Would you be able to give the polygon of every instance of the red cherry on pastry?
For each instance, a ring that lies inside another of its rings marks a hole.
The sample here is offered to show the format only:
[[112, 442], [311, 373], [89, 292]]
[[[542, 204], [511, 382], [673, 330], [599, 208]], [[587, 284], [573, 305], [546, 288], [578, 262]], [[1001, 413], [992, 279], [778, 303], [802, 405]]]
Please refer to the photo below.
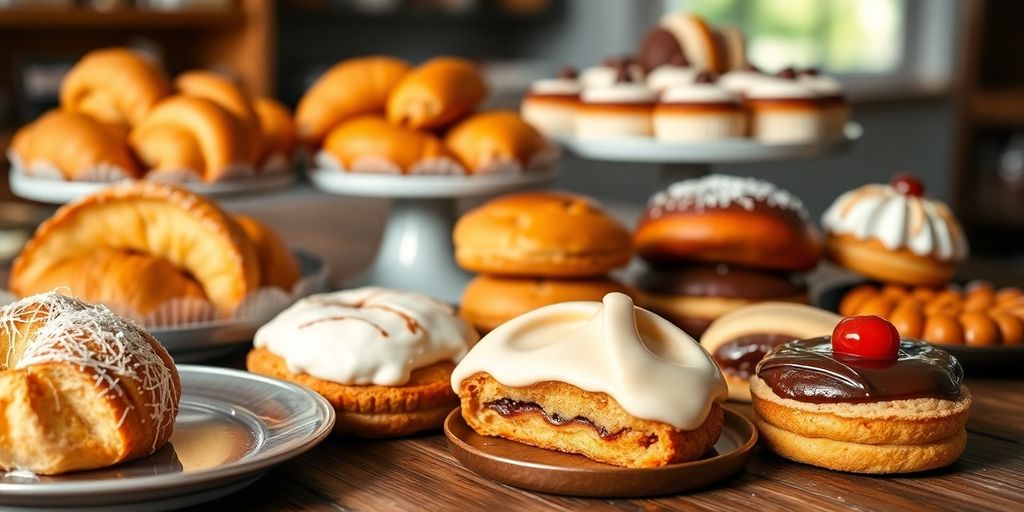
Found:
[[877, 316], [869, 315], [848, 317], [839, 322], [835, 328], [831, 338], [833, 353], [853, 356], [866, 359], [883, 360], [893, 360], [897, 359], [900, 342], [899, 333], [891, 323]]
[[924, 195], [924, 186], [918, 178], [911, 174], [901, 173], [894, 176], [890, 183], [899, 193], [909, 196], [920, 197]]

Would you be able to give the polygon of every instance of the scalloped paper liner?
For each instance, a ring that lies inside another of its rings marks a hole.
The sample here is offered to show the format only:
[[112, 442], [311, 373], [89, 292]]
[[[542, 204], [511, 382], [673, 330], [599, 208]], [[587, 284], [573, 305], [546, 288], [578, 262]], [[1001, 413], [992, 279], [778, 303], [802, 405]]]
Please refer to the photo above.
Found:
[[269, 155], [265, 158], [259, 167], [259, 173], [263, 175], [272, 175], [287, 174], [291, 172], [293, 168], [293, 159], [287, 153], [278, 152]]
[[[391, 160], [377, 156], [361, 157], [349, 168], [344, 165], [332, 154], [322, 149], [314, 154], [312, 160], [316, 168], [358, 173], [403, 174], [401, 167]], [[535, 154], [525, 167], [519, 161], [509, 158], [495, 159], [471, 174], [523, 173], [551, 166], [560, 158], [560, 151], [558, 147], [550, 144]], [[468, 175], [466, 168], [451, 157], [435, 157], [419, 161], [410, 167], [408, 174], [457, 175]]]
[[[263, 287], [247, 295], [231, 315], [220, 315], [214, 306], [207, 300], [192, 298], [173, 299], [162, 304], [148, 314], [144, 315], [127, 306], [115, 303], [102, 303], [118, 315], [131, 319], [146, 329], [179, 329], [194, 328], [235, 323], [265, 323], [300, 298], [326, 290], [329, 269], [325, 263], [316, 271], [299, 279], [290, 291], [275, 287]], [[7, 290], [1, 290], [0, 295], [0, 305], [11, 304], [19, 298]]]
[[34, 160], [31, 165], [27, 165], [23, 159], [14, 150], [9, 148], [6, 155], [10, 162], [13, 169], [17, 169], [27, 176], [58, 181], [93, 182], [111, 183], [126, 179], [132, 179], [132, 175], [125, 169], [115, 165], [103, 163], [79, 171], [77, 179], [69, 180], [61, 170], [53, 163], [44, 159]]
[[207, 182], [202, 179], [202, 174], [196, 170], [190, 169], [150, 169], [143, 177], [143, 179], [162, 183], [175, 184], [199, 183], [215, 183], [253, 177], [256, 173], [256, 169], [250, 164], [242, 162], [237, 162], [229, 165], [223, 170], [218, 178], [211, 182]]

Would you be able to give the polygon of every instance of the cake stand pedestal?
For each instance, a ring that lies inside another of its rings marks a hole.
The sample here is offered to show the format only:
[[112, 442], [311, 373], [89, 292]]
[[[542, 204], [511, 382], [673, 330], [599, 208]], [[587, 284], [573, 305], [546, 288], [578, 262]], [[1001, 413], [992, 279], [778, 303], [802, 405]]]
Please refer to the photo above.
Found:
[[365, 272], [345, 284], [349, 286], [370, 285], [418, 291], [452, 304], [458, 303], [464, 288], [471, 276], [455, 265], [452, 232], [458, 213], [457, 202], [458, 198], [488, 196], [549, 183], [556, 177], [558, 170], [553, 167], [518, 173], [468, 176], [462, 175], [401, 175], [346, 172], [334, 169], [318, 169], [308, 172], [312, 183], [322, 191], [345, 196], [386, 198], [392, 201], [383, 239], [373, 263]]

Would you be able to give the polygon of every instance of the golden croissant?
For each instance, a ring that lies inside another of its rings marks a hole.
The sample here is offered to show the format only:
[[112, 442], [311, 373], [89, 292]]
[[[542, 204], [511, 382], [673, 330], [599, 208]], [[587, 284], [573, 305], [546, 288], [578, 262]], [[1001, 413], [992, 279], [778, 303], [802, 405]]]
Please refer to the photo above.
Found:
[[252, 151], [251, 160], [254, 164], [261, 152], [262, 138], [260, 122], [251, 99], [242, 87], [237, 82], [217, 73], [205, 71], [191, 71], [180, 74], [175, 80], [175, 87], [180, 94], [208, 99], [216, 103], [228, 111], [242, 122], [248, 132]]
[[468, 172], [473, 173], [492, 165], [511, 161], [526, 168], [538, 153], [546, 147], [546, 139], [534, 128], [523, 120], [517, 112], [505, 110], [483, 112], [470, 117], [453, 127], [445, 137], [445, 145], [461, 162]]
[[235, 215], [234, 219], [252, 242], [258, 255], [261, 269], [262, 285], [277, 287], [290, 292], [301, 276], [301, 271], [299, 263], [295, 256], [277, 234], [267, 225], [251, 217], [243, 215]]
[[52, 292], [28, 297], [0, 309], [0, 353], [7, 354], [0, 368], [0, 470], [24, 470], [46, 475], [104, 467], [152, 454], [166, 443], [172, 433], [181, 395], [179, 376], [172, 360], [160, 343], [134, 323], [114, 315], [110, 310]]
[[162, 173], [193, 176], [207, 182], [214, 182], [252, 173], [252, 150], [248, 131], [237, 118], [215, 102], [202, 98], [179, 95], [161, 101], [130, 133], [130, 144], [143, 164], [150, 169], [150, 175]]
[[259, 168], [264, 171], [285, 171], [290, 169], [294, 157], [297, 137], [294, 121], [287, 107], [272, 99], [261, 97], [254, 100], [254, 106], [260, 125], [263, 142], [262, 153], [258, 161]]
[[393, 164], [404, 173], [408, 173], [416, 163], [449, 155], [440, 139], [430, 133], [394, 125], [377, 116], [364, 116], [349, 121], [331, 131], [324, 144], [324, 150], [334, 157], [349, 170], [368, 160], [381, 161]]
[[120, 178], [140, 178], [141, 174], [129, 152], [127, 142], [102, 123], [85, 114], [58, 110], [52, 110], [17, 131], [11, 143], [11, 149], [27, 173], [36, 174], [33, 170], [40, 166], [54, 166], [65, 179], [75, 181], [113, 181]]
[[404, 76], [391, 93], [387, 102], [387, 119], [393, 123], [420, 129], [431, 129], [444, 127], [469, 113], [486, 97], [487, 87], [482, 75], [474, 64], [464, 59], [451, 57], [440, 57], [429, 60]]
[[60, 103], [62, 108], [69, 111], [85, 113], [105, 123], [116, 125], [132, 126], [139, 122], [157, 102], [170, 94], [171, 90], [169, 81], [159, 66], [137, 52], [127, 48], [108, 48], [89, 52], [71, 68], [61, 84]]
[[330, 130], [345, 121], [359, 115], [383, 112], [389, 95], [394, 87], [410, 68], [406, 62], [392, 57], [374, 56], [346, 60], [333, 66], [324, 73], [302, 97], [296, 109], [295, 119], [299, 138], [314, 147], [319, 147]]

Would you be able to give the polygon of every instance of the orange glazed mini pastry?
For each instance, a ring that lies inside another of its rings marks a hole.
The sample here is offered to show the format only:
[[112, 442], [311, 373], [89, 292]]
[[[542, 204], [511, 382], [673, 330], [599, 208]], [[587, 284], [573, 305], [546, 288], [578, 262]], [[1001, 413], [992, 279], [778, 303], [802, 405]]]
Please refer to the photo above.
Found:
[[128, 48], [108, 48], [89, 52], [72, 67], [62, 81], [60, 95], [61, 107], [65, 110], [84, 113], [108, 124], [124, 127], [129, 127], [139, 123], [155, 104], [171, 93], [170, 83], [160, 68], [144, 56]]
[[461, 413], [467, 424], [481, 435], [501, 437], [540, 448], [578, 454], [600, 462], [627, 467], [655, 467], [698, 459], [716, 443], [722, 431], [723, 412], [718, 403], [726, 399], [726, 386], [718, 367], [694, 340], [662, 318], [634, 306], [627, 295], [611, 292], [601, 301], [566, 302], [537, 309], [505, 323], [484, 337], [455, 368], [450, 383], [461, 399]]
[[373, 56], [345, 60], [335, 65], [322, 75], [302, 97], [297, 107], [295, 117], [298, 135], [303, 142], [318, 148], [331, 129], [356, 116], [383, 112], [390, 93], [410, 68], [406, 62], [393, 57]]
[[425, 62], [403, 77], [391, 93], [387, 101], [387, 118], [390, 122], [413, 128], [428, 129], [440, 128], [453, 122], [472, 111], [486, 96], [487, 88], [482, 75], [475, 65], [468, 60], [452, 57], [438, 57]]
[[525, 122], [516, 112], [499, 110], [476, 114], [462, 121], [451, 129], [445, 137], [445, 145], [460, 161], [469, 173], [488, 171], [493, 172], [504, 169], [519, 171], [530, 168], [540, 153], [547, 148], [547, 141], [537, 130]]
[[346, 170], [360, 172], [414, 173], [427, 172], [453, 172], [453, 163], [447, 150], [439, 139], [431, 133], [394, 125], [377, 116], [366, 116], [351, 120], [332, 130], [325, 141], [323, 150], [338, 161]]
[[529, 192], [503, 196], [488, 202], [461, 217], [454, 228], [455, 257], [458, 264], [468, 271], [503, 276], [540, 277], [581, 277], [600, 276], [627, 263], [632, 253], [628, 230], [586, 197], [560, 192]]
[[76, 181], [114, 181], [125, 178], [140, 178], [141, 174], [128, 150], [127, 141], [119, 138], [105, 126], [88, 115], [60, 110], [52, 110], [17, 131], [12, 141], [10, 151], [18, 167], [27, 174]]
[[445, 417], [459, 403], [449, 384], [453, 366], [478, 339], [477, 334], [448, 306], [422, 294], [377, 288], [359, 289], [310, 296], [300, 300], [257, 331], [254, 340], [255, 347], [246, 360], [250, 371], [302, 384], [323, 395], [338, 411], [334, 433], [370, 437], [395, 437], [438, 428]]

